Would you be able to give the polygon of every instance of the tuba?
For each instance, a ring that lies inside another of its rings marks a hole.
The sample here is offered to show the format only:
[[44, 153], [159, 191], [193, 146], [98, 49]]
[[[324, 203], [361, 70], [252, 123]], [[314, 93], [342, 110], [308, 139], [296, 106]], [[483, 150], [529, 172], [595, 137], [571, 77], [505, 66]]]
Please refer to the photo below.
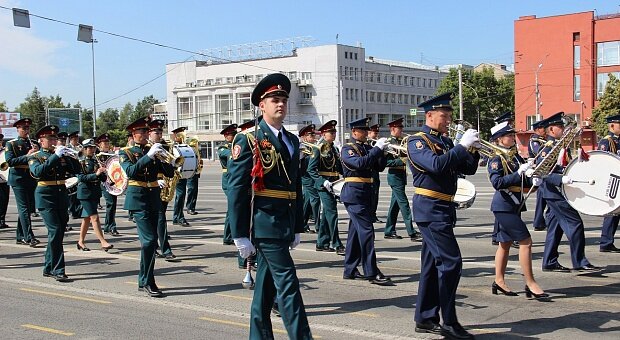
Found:
[[199, 140], [197, 136], [193, 136], [186, 139], [187, 144], [191, 147], [196, 155], [197, 159], [197, 165], [196, 174], [200, 174], [202, 170], [203, 166], [203, 161], [201, 157]]

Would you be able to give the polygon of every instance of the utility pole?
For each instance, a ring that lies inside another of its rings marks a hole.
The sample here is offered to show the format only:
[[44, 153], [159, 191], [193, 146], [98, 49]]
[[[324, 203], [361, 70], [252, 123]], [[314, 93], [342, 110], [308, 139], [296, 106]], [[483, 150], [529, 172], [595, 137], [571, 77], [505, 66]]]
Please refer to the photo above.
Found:
[[462, 65], [459, 65], [458, 72], [459, 92], [459, 119], [462, 120], [463, 120], [463, 103], [462, 84]]
[[543, 63], [539, 64], [537, 69], [535, 73], [535, 94], [536, 106], [535, 110], [536, 114], [536, 121], [540, 121], [541, 120], [540, 113], [540, 94], [539, 90], [538, 73], [543, 65]]

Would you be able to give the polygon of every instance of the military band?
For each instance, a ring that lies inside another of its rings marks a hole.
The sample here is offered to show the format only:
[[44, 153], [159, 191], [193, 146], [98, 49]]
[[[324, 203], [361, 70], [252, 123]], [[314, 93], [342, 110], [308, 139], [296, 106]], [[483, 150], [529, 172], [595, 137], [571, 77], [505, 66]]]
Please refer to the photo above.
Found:
[[[315, 181], [310, 175], [308, 171], [308, 166], [309, 162], [312, 157], [313, 151], [316, 147], [315, 126], [313, 123], [299, 130], [299, 136], [302, 142], [302, 147], [300, 167], [302, 186], [302, 191], [304, 199], [303, 218], [305, 231], [308, 232], [318, 233], [320, 225], [320, 213], [321, 203], [318, 192], [314, 185]], [[315, 225], [311, 228], [308, 224], [312, 217]]]
[[[537, 157], [542, 148], [546, 142], [546, 134], [544, 126], [542, 126], [541, 121], [539, 121], [532, 124], [532, 128], [534, 132], [530, 138], [528, 145], [528, 154], [529, 158], [534, 159]], [[546, 226], [544, 218], [546, 207], [547, 207], [546, 202], [541, 195], [537, 195], [536, 199], [534, 215], [533, 226], [535, 231], [542, 231], [546, 229]]]
[[197, 215], [196, 208], [198, 197], [198, 193], [199, 181], [202, 171], [204, 165], [200, 149], [200, 144], [198, 138], [194, 137], [186, 139], [187, 144], [191, 147], [197, 159], [197, 165], [196, 170], [193, 176], [187, 180], [187, 193], [186, 210], [189, 215]]
[[[373, 177], [373, 181], [372, 185], [373, 189], [371, 213], [371, 217], [374, 223], [383, 223], [377, 216], [377, 210], [379, 198], [381, 180], [380, 182], [380, 172], [376, 171], [372, 173]], [[379, 134], [380, 124], [375, 124], [370, 126], [370, 130], [368, 132], [368, 137], [367, 142], [370, 146], [374, 146], [375, 141], [379, 138]]]
[[[174, 202], [173, 209], [173, 225], [179, 225], [185, 227], [191, 226], [184, 216], [184, 208], [185, 202], [187, 195], [187, 184], [188, 180], [185, 178], [179, 178], [179, 179], [176, 185]], [[185, 135], [186, 127], [180, 127], [171, 131], [174, 135], [174, 145], [185, 144]]]
[[[620, 114], [606, 117], [606, 121], [608, 126], [608, 134], [599, 141], [597, 149], [609, 152], [613, 154], [620, 155], [620, 144], [619, 140], [620, 132]], [[616, 215], [612, 216], [606, 216], [603, 221], [599, 248], [600, 252], [607, 252], [620, 253], [620, 249], [614, 245], [614, 239], [620, 219], [620, 215]]]
[[[221, 187], [228, 201], [227, 186], [228, 188], [228, 162], [230, 161], [232, 148], [232, 142], [237, 132], [237, 124], [231, 124], [223, 129], [220, 133], [224, 136], [225, 142], [218, 147], [218, 156], [220, 164], [222, 170]], [[230, 226], [229, 212], [227, 209], [224, 223], [223, 242], [224, 245], [232, 245], [233, 243]]]
[[[72, 219], [81, 219], [82, 210], [79, 200], [76, 195], [69, 195], [69, 213]], [[80, 137], [79, 135], [79, 131], [75, 131], [68, 134], [68, 142], [67, 147], [73, 150], [79, 154], [80, 156], [83, 148], [79, 141]]]
[[[101, 183], [101, 189], [105, 202], [105, 215], [103, 228], [103, 232], [112, 236], [120, 236], [117, 227], [116, 220], [117, 196], [112, 194], [105, 189], [103, 183]], [[114, 155], [110, 145], [110, 137], [108, 133], [103, 133], [95, 138], [95, 141], [99, 149], [99, 153], [97, 153], [97, 157], [104, 165], [110, 157]]]
[[[8, 224], [6, 222], [6, 215], [7, 211], [10, 192], [10, 187], [6, 181], [6, 177], [0, 180], [0, 229], [4, 229], [9, 228]], [[0, 135], [0, 152], [5, 152], [4, 136], [1, 132]]]

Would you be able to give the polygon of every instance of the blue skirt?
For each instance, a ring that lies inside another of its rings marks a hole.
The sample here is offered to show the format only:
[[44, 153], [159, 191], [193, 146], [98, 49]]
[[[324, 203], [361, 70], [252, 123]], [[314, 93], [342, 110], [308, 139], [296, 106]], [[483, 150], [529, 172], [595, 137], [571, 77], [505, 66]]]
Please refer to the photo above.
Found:
[[497, 221], [498, 221], [499, 225], [497, 236], [497, 241], [502, 242], [523, 241], [531, 236], [525, 224], [521, 218], [520, 214], [511, 212], [493, 212]]
[[98, 205], [98, 200], [84, 200], [80, 199], [80, 204], [82, 208], [81, 218], [89, 217], [98, 213], [97, 209]]

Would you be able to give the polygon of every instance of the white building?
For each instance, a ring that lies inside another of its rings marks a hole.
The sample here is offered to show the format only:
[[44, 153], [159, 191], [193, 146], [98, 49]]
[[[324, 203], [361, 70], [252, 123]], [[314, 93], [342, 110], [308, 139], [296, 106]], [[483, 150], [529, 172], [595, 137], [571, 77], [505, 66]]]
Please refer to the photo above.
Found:
[[[168, 131], [180, 126], [187, 126], [191, 134], [197, 134], [203, 143], [203, 149], [207, 149], [207, 157], [213, 159], [218, 142], [223, 141], [220, 130], [232, 123], [241, 123], [253, 119], [255, 113], [249, 99], [254, 85], [268, 73], [283, 72], [291, 79], [292, 85], [289, 101], [289, 111], [284, 124], [289, 131], [296, 132], [305, 125], [313, 123], [319, 126], [331, 119], [338, 120], [339, 141], [348, 138], [347, 122], [369, 116], [372, 123], [380, 123], [384, 128], [387, 122], [405, 116], [405, 131], [415, 131], [425, 122], [423, 113], [416, 110], [419, 103], [433, 96], [441, 80], [447, 73], [435, 67], [408, 62], [390, 61], [366, 56], [364, 48], [337, 44], [293, 49], [291, 55], [258, 59], [226, 62], [195, 61], [167, 64]], [[387, 134], [387, 129], [383, 128], [383, 134]]]

